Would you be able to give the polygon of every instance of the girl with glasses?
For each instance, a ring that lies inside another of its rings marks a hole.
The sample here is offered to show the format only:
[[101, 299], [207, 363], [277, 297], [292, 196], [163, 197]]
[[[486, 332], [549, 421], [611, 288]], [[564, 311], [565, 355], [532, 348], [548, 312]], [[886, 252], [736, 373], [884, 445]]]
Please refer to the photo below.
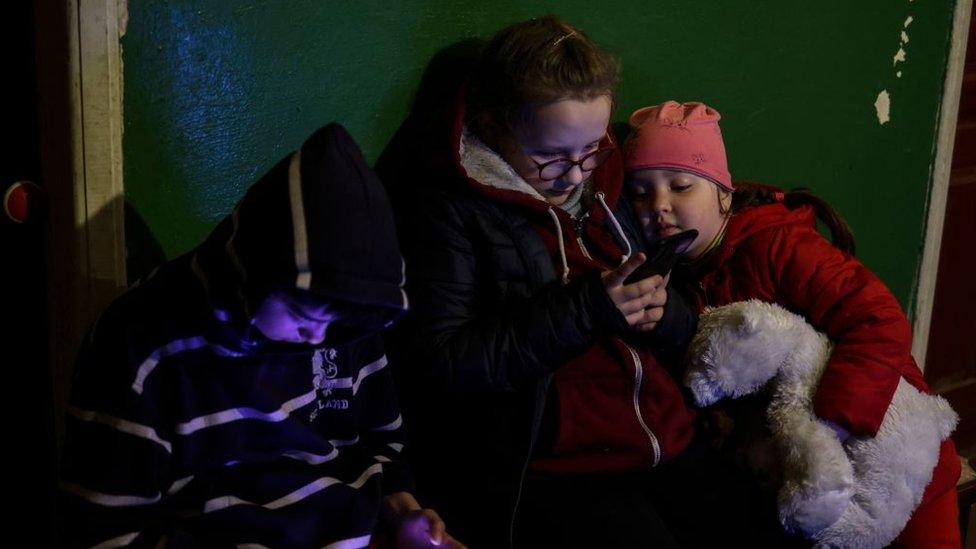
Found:
[[608, 130], [619, 73], [618, 61], [576, 28], [551, 16], [519, 23], [500, 31], [490, 40], [442, 126], [414, 148], [407, 167], [383, 161], [378, 168], [393, 196], [406, 263], [411, 311], [392, 344], [420, 493], [428, 505], [436, 505], [459, 538], [480, 547], [533, 546], [667, 547], [675, 545], [642, 488], [645, 475], [683, 450], [693, 435], [692, 416], [672, 375], [694, 330], [694, 317], [659, 275], [625, 284], [624, 280], [645, 260], [639, 229], [622, 194], [621, 155]]

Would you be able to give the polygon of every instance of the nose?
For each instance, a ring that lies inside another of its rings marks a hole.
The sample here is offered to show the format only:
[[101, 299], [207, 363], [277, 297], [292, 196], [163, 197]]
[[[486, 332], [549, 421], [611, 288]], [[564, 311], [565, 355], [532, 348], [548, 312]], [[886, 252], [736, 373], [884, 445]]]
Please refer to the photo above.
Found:
[[328, 323], [326, 322], [308, 322], [299, 328], [299, 333], [303, 340], [307, 343], [315, 345], [322, 343], [324, 340]]
[[584, 178], [583, 172], [580, 166], [576, 165], [571, 168], [567, 173], [562, 176], [561, 180], [569, 186], [573, 186], [574, 187], [582, 182]]
[[670, 200], [669, 200], [666, 192], [652, 192], [647, 200], [652, 212], [657, 213], [669, 212], [671, 208]]

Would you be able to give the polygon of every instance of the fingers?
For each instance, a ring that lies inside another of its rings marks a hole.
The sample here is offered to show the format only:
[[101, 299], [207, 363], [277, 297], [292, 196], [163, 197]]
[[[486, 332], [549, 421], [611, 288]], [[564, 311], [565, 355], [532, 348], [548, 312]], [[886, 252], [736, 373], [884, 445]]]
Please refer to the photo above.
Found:
[[662, 308], [666, 304], [667, 298], [667, 293], [666, 288], [662, 286], [658, 286], [647, 293], [639, 294], [634, 298], [620, 303], [618, 307], [625, 316], [629, 316], [647, 309], [654, 308]]
[[624, 280], [646, 260], [646, 256], [642, 251], [630, 257], [626, 262], [613, 270], [607, 272], [604, 276], [604, 282], [607, 288], [609, 288], [622, 285]]
[[633, 299], [637, 297], [648, 293], [663, 285], [664, 279], [659, 275], [656, 275], [649, 277], [624, 286], [621, 288], [624, 293], [629, 299]]
[[625, 317], [629, 325], [635, 327], [642, 324], [650, 322], [656, 322], [660, 321], [664, 313], [664, 307], [653, 307], [646, 309], [642, 309], [627, 315]]
[[663, 315], [663, 309], [667, 300], [666, 286], [670, 273], [664, 276], [654, 275], [630, 284], [622, 283], [647, 258], [642, 251], [629, 258], [624, 264], [613, 270], [603, 272], [603, 280], [609, 296], [618, 309], [625, 317], [629, 326], [640, 331], [651, 331]]
[[649, 323], [640, 324], [633, 327], [634, 330], [640, 332], [649, 332], [653, 330], [658, 326], [658, 322], [647, 322]]
[[427, 518], [430, 530], [430, 541], [435, 545], [439, 545], [443, 542], [446, 531], [446, 527], [444, 522], [434, 510], [430, 509], [424, 509], [423, 514]]
[[427, 518], [430, 530], [430, 541], [433, 545], [449, 549], [467, 549], [466, 546], [458, 541], [446, 532], [446, 527], [445, 523], [433, 509], [424, 509], [423, 514]]
[[668, 295], [666, 286], [663, 283], [655, 288], [647, 297], [645, 308], [654, 307], [664, 307], [666, 304]]
[[637, 320], [631, 325], [633, 330], [640, 332], [649, 332], [655, 329], [659, 323], [663, 315], [663, 308], [654, 308], [646, 311], [644, 317]]

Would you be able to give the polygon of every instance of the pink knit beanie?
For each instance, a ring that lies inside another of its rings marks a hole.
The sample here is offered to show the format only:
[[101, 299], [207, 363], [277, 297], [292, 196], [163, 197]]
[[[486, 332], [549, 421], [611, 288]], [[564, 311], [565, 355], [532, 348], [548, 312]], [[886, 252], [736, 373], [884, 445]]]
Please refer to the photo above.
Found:
[[689, 172], [709, 180], [729, 191], [733, 190], [724, 144], [718, 122], [721, 117], [717, 111], [699, 102], [679, 103], [672, 100], [659, 105], [642, 108], [632, 114], [629, 122], [634, 131], [625, 144], [624, 151], [624, 165], [627, 172], [650, 168], [672, 169]]

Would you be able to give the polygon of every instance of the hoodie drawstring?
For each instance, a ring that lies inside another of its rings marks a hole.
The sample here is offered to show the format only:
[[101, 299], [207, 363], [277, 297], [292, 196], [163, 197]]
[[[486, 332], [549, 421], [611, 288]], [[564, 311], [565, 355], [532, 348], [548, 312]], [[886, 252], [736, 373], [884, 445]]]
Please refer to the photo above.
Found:
[[[630, 243], [619, 222], [605, 201], [605, 194], [601, 191], [594, 194], [597, 200], [607, 214], [610, 221], [617, 233], [625, 248], [625, 251], [620, 261], [621, 265], [629, 259], [633, 251]], [[569, 281], [569, 275], [570, 271], [566, 254], [564, 239], [560, 222], [554, 208], [550, 206], [547, 211], [554, 222], [563, 269], [562, 274], [562, 283], [566, 285]]]
[[566, 254], [564, 240], [559, 219], [554, 209], [550, 206], [547, 210], [555, 225], [560, 255], [563, 267], [562, 276], [562, 284], [568, 284], [570, 271]]
[[623, 231], [621, 226], [611, 210], [605, 201], [605, 195], [601, 190], [594, 195], [607, 214], [609, 219], [617, 232], [621, 240], [624, 244], [626, 250], [620, 261], [621, 265], [629, 259], [632, 253], [632, 248], [627, 237]]

